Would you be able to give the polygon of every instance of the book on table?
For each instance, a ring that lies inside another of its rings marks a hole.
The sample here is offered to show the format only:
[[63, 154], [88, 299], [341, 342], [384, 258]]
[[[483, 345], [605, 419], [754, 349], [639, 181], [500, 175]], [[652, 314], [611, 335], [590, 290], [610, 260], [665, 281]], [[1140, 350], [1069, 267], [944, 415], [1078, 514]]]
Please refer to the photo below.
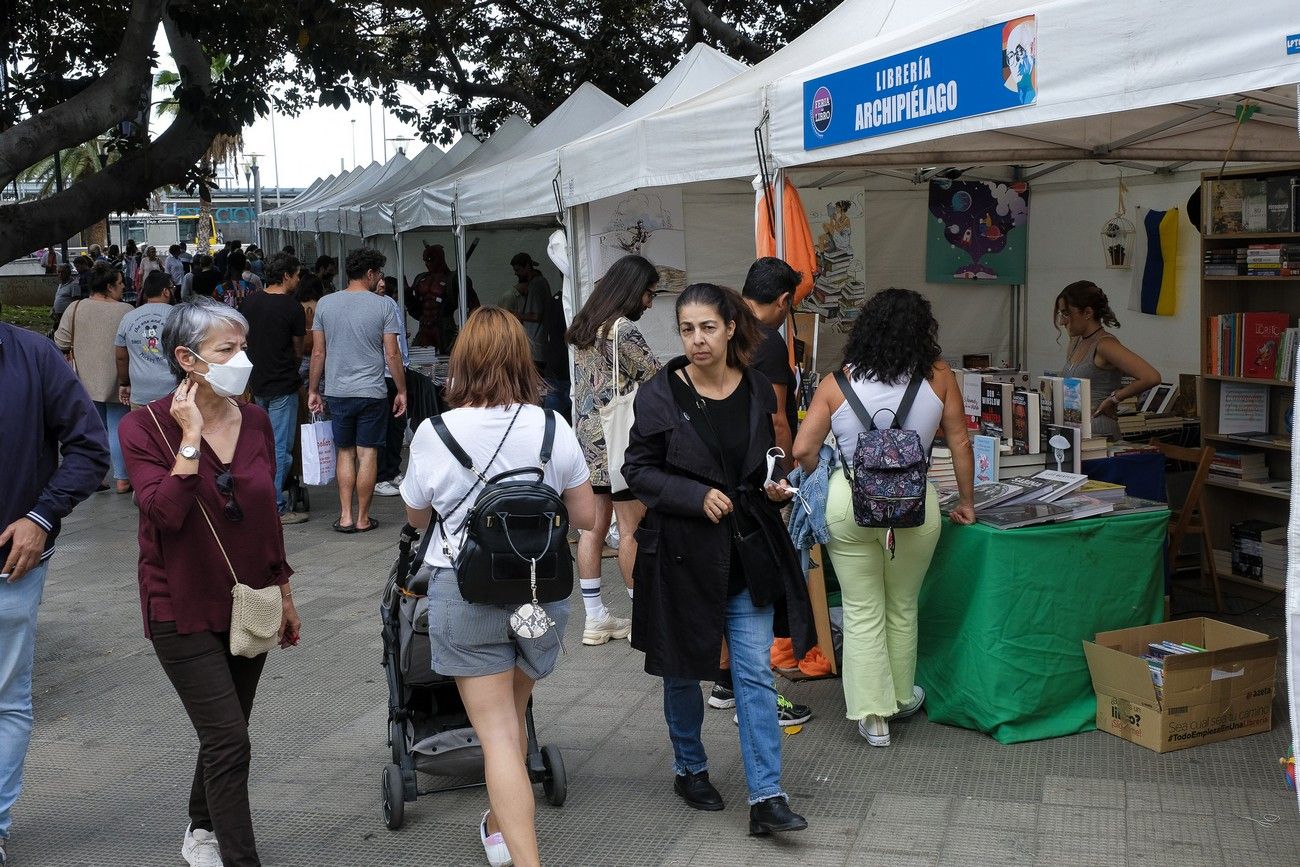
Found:
[[1162, 502], [1130, 496], [1125, 496], [1112, 501], [1112, 515], [1130, 514], [1136, 514], [1159, 511], [1168, 511], [1168, 505]]
[[999, 437], [1009, 441], [1011, 426], [1011, 398], [1015, 387], [1010, 383], [985, 380], [982, 385], [981, 398], [981, 431], [987, 435], [991, 430], [996, 429]]
[[1127, 496], [1125, 485], [1090, 479], [1078, 489], [1078, 493], [1099, 500], [1112, 502]]
[[1040, 398], [1040, 422], [1043, 427], [1053, 424], [1059, 425], [1063, 423], [1063, 378], [1056, 376], [1044, 375], [1039, 377], [1037, 385]]
[[1112, 512], [1114, 504], [1090, 496], [1077, 494], [1053, 500], [1053, 504], [1069, 509], [1070, 513], [1068, 517], [1059, 520], [1074, 520], [1100, 516]]
[[1073, 492], [1086, 483], [1089, 479], [1086, 475], [1048, 470], [1042, 470], [1031, 478], [1046, 482], [1050, 489], [1043, 490], [1035, 499], [1042, 502], [1052, 502]]
[[1070, 509], [1051, 503], [1027, 503], [1021, 504], [1000, 506], [977, 513], [978, 522], [1000, 529], [1010, 529], [1055, 522], [1070, 514]]
[[1081, 430], [1077, 427], [1062, 424], [1045, 426], [1043, 436], [1045, 441], [1044, 456], [1044, 465], [1046, 469], [1077, 473], [1081, 472], [1082, 454]]
[[1030, 476], [1017, 476], [1003, 481], [1021, 488], [1021, 492], [1003, 501], [1003, 505], [1017, 505], [1037, 501], [1043, 493], [1054, 489], [1048, 481]]
[[1063, 423], [1080, 428], [1082, 440], [1091, 437], [1092, 404], [1091, 399], [1091, 381], [1085, 378], [1065, 377], [1062, 382]]
[[974, 482], [976, 486], [998, 481], [999, 477], [1001, 438], [995, 435], [976, 435], [971, 438], [974, 463]]
[[1041, 423], [1040, 396], [1038, 392], [1018, 388], [1012, 395], [1012, 445], [1014, 454], [1023, 455], [1039, 454], [1041, 448]]

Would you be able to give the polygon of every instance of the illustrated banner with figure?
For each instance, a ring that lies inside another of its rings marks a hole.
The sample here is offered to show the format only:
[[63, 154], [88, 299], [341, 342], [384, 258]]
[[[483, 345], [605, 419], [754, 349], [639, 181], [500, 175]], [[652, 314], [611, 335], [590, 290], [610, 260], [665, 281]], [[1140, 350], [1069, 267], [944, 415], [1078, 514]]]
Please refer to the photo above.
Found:
[[917, 127], [1034, 104], [1037, 97], [1037, 19], [1031, 15], [993, 25], [883, 59], [806, 81], [803, 86], [804, 148], [810, 150]]
[[620, 196], [592, 202], [589, 206], [591, 233], [590, 251], [593, 280], [599, 280], [616, 260], [630, 254], [642, 255], [655, 265], [660, 274], [660, 291], [680, 292], [685, 288], [686, 254], [683, 196], [680, 187], [633, 191]]
[[940, 180], [931, 181], [929, 191], [929, 213], [926, 253], [926, 281], [934, 283], [961, 283], [971, 281], [994, 283], [1021, 284], [1025, 282], [1028, 238], [1029, 192], [1027, 183]]
[[838, 344], [833, 338], [833, 334], [847, 334], [860, 311], [867, 295], [866, 266], [865, 191], [861, 188], [830, 187], [800, 190], [817, 257], [818, 272], [811, 293], [800, 306], [800, 311], [820, 314], [825, 323], [824, 340]]

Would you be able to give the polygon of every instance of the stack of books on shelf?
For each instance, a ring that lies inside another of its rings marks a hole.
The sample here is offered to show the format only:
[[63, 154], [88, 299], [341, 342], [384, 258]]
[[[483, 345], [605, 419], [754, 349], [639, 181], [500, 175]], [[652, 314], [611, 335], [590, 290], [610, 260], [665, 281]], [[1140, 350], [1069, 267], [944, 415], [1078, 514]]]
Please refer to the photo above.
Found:
[[[1230, 567], [1232, 574], [1253, 580], [1278, 584], [1285, 583], [1285, 552], [1286, 528], [1273, 523], [1257, 520], [1236, 521], [1230, 525], [1230, 536], [1232, 540]], [[1265, 562], [1265, 546], [1273, 549], [1268, 554], [1270, 563]], [[1279, 546], [1281, 551], [1279, 560]]]
[[1129, 415], [1120, 415], [1117, 420], [1120, 434], [1125, 437], [1129, 436], [1156, 433], [1161, 433], [1181, 429], [1184, 423], [1182, 418], [1174, 415], [1145, 412], [1139, 412]]
[[1246, 261], [1246, 248], [1237, 248], [1226, 248], [1210, 249], [1205, 251], [1203, 260], [1204, 276], [1241, 276], [1244, 272]]
[[1261, 243], [1248, 245], [1245, 249], [1246, 270], [1242, 273], [1246, 276], [1300, 276], [1300, 244]]
[[[1283, 344], [1288, 331], [1292, 331], [1290, 314], [1283, 312], [1250, 312], [1224, 314], [1207, 318], [1207, 372], [1212, 375], [1264, 379], [1280, 379], [1289, 365], [1289, 357], [1284, 352]], [[1294, 345], [1296, 338], [1293, 334], [1290, 342]]]
[[1269, 477], [1265, 457], [1261, 452], [1241, 452], [1229, 450], [1217, 450], [1211, 465], [1210, 478], [1217, 480], [1230, 480], [1252, 482], [1265, 481]]
[[932, 450], [928, 478], [930, 482], [940, 489], [951, 487], [955, 489], [956, 483], [956, 477], [951, 450], [945, 446], [935, 445]]

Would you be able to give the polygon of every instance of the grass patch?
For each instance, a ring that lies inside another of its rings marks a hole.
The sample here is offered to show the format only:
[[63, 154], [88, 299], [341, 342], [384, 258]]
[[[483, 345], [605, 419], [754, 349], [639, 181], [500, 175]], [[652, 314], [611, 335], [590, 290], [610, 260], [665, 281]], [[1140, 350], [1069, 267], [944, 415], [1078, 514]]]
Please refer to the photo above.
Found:
[[46, 306], [32, 306], [4, 305], [0, 313], [0, 320], [9, 323], [46, 335], [51, 329], [50, 307]]

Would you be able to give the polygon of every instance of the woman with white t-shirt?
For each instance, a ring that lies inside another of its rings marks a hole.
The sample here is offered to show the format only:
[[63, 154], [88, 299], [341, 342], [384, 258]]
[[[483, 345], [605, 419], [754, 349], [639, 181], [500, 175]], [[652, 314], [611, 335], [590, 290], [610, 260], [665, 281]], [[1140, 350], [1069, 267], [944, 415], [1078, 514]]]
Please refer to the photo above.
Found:
[[[434, 534], [421, 569], [429, 573], [429, 633], [434, 671], [454, 678], [470, 720], [482, 744], [490, 806], [478, 825], [488, 862], [496, 867], [513, 863], [522, 867], [540, 864], [534, 821], [534, 797], [524, 758], [527, 744], [524, 719], [534, 683], [554, 670], [569, 612], [568, 599], [542, 606], [557, 624], [537, 639], [525, 639], [510, 632], [510, 607], [467, 603], [460, 594], [453, 566], [467, 513], [478, 493], [479, 479], [455, 460], [428, 421], [420, 426], [411, 445], [408, 470], [401, 487], [410, 524]], [[487, 307], [474, 310], [460, 332], [451, 355], [446, 401], [454, 408], [440, 417], [484, 477], [537, 465], [545, 426], [545, 413], [539, 405], [545, 386], [533, 363], [530, 345], [520, 322], [504, 309]], [[590, 530], [595, 521], [596, 504], [585, 459], [571, 428], [557, 417], [552, 458], [544, 469], [544, 482], [562, 494], [572, 528]], [[441, 526], [428, 527], [434, 511], [443, 518]], [[441, 538], [444, 525], [450, 538]]]

